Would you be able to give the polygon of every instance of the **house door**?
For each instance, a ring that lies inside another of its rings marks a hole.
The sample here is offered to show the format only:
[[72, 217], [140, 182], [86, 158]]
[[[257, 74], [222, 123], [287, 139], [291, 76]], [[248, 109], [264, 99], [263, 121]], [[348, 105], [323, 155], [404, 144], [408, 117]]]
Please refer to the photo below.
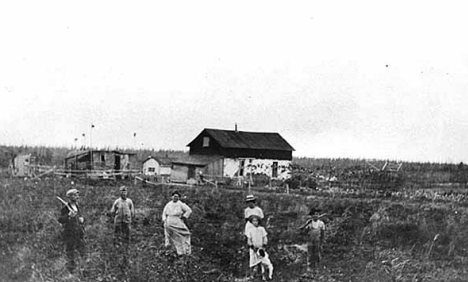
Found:
[[119, 155], [116, 155], [115, 157], [114, 168], [115, 172], [119, 172], [121, 167], [121, 159]]
[[240, 161], [239, 176], [244, 176], [244, 174], [245, 160], [243, 159], [241, 160]]
[[[121, 166], [121, 157], [118, 155], [115, 156], [114, 168], [114, 172], [116, 173], [120, 172]], [[116, 179], [121, 179], [121, 177], [122, 176], [118, 175], [117, 174]]]
[[278, 162], [273, 162], [272, 167], [272, 177], [275, 178], [278, 176]]
[[188, 179], [195, 179], [195, 166], [189, 166], [188, 171]]

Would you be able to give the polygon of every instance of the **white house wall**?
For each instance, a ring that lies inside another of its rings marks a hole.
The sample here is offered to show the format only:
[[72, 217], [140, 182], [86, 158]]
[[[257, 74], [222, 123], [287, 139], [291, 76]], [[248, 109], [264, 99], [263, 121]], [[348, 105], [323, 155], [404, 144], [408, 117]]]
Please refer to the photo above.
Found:
[[[149, 159], [143, 163], [143, 174], [148, 176], [152, 176], [156, 175], [159, 171], [159, 163], [154, 159]], [[149, 169], [150, 168], [154, 168], [154, 172], [150, 172]]]
[[224, 175], [229, 177], [233, 177], [237, 176], [239, 169], [241, 160], [244, 160], [244, 165], [243, 176], [247, 176], [248, 173], [257, 174], [263, 174], [267, 175], [271, 177], [273, 170], [273, 163], [276, 162], [278, 163], [277, 175], [276, 179], [286, 179], [290, 178], [291, 166], [291, 161], [285, 160], [263, 159], [238, 159], [224, 158]]
[[239, 163], [238, 159], [236, 159], [224, 158], [224, 164], [223, 162], [224, 167], [223, 170], [224, 172], [224, 176], [228, 177], [232, 177], [237, 176], [237, 173], [239, 169]]
[[130, 160], [129, 155], [121, 155], [121, 161], [120, 159], [121, 164], [121, 168], [120, 169], [124, 171], [125, 171], [129, 170], [131, 166], [130, 164]]

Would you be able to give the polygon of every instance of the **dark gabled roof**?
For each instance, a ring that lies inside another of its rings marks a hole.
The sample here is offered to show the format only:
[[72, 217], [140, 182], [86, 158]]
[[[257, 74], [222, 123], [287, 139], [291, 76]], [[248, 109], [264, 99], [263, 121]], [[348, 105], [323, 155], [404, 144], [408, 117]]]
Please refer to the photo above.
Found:
[[205, 166], [213, 162], [222, 158], [222, 156], [215, 156], [195, 155], [191, 155], [186, 157], [172, 161], [173, 164], [181, 164], [188, 165], [201, 166]]
[[[258, 149], [275, 150], [294, 151], [294, 149], [281, 135], [277, 133], [257, 132], [253, 132], [237, 131], [213, 129], [204, 129], [199, 135], [203, 134], [205, 132], [218, 142], [221, 147], [226, 148]], [[190, 142], [187, 146], [191, 146], [194, 141]]]

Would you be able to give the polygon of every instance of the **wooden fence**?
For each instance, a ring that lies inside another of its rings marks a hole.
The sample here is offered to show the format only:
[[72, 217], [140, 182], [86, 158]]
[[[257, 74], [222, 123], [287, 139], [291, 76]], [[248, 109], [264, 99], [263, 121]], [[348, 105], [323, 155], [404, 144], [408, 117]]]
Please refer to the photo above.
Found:
[[30, 165], [29, 167], [32, 174], [28, 176], [34, 178], [39, 178], [44, 176], [51, 175], [66, 177], [75, 177], [97, 179], [109, 179], [128, 178], [133, 177], [141, 174], [141, 170], [123, 170], [119, 171], [111, 170], [77, 170], [58, 168], [56, 166], [36, 165]]

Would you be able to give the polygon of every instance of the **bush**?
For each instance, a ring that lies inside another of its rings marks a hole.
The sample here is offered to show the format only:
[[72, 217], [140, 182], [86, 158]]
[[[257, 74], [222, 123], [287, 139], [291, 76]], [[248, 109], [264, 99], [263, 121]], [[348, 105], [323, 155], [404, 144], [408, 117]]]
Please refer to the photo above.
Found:
[[312, 189], [316, 189], [318, 185], [315, 179], [314, 178], [299, 174], [293, 174], [290, 178], [284, 181], [284, 183], [288, 185], [292, 189], [297, 189], [301, 187], [306, 187]]

